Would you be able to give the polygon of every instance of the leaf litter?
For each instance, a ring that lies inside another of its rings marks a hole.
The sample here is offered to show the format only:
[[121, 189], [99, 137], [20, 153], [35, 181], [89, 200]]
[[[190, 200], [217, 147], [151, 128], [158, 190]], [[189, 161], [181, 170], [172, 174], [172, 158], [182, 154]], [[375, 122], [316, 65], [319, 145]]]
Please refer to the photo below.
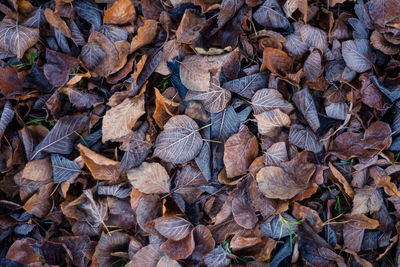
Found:
[[167, 0], [163, 1], [137, 0], [8, 0], [0, 5], [0, 266], [175, 266], [397, 266], [400, 259], [399, 227], [400, 211], [399, 173], [400, 143], [400, 91], [399, 82], [400, 8], [397, 0], [352, 1], [348, 0]]

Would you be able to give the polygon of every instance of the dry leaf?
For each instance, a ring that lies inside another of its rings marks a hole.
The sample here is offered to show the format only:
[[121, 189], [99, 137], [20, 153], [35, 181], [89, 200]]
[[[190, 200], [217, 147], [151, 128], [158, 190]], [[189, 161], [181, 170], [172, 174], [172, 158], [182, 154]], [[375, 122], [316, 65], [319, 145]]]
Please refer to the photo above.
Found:
[[282, 127], [289, 127], [291, 123], [289, 116], [281, 111], [280, 109], [273, 109], [273, 110], [254, 115], [257, 121], [258, 130], [260, 134], [268, 136], [274, 136], [278, 130]]
[[[132, 39], [130, 52], [132, 53], [144, 46], [151, 43], [155, 37], [158, 29], [158, 22], [154, 20], [145, 20], [143, 26], [138, 29], [138, 32], [136, 36]], [[129, 1], [130, 3], [130, 0], [126, 0], [124, 1]]]
[[169, 191], [169, 176], [167, 172], [163, 166], [158, 163], [151, 163], [143, 162], [139, 167], [130, 169], [126, 172], [129, 180], [133, 187], [143, 193], [147, 194], [168, 193]]
[[78, 147], [84, 163], [90, 171], [94, 179], [99, 180], [107, 180], [113, 182], [118, 181], [120, 174], [118, 170], [120, 163], [107, 158], [99, 154], [98, 154], [81, 144], [79, 144]]
[[135, 124], [138, 119], [145, 113], [144, 106], [145, 102], [144, 97], [144, 90], [136, 96], [132, 98], [128, 97], [120, 104], [108, 110], [106, 114], [103, 118], [102, 133], [102, 141], [103, 143], [109, 140], [115, 140], [121, 138], [126, 135], [130, 133], [132, 128]]
[[135, 17], [135, 9], [131, 1], [129, 0], [118, 0], [109, 8], [105, 11], [103, 21], [104, 19], [104, 23], [113, 24], [125, 24], [129, 22], [133, 22], [133, 21]]

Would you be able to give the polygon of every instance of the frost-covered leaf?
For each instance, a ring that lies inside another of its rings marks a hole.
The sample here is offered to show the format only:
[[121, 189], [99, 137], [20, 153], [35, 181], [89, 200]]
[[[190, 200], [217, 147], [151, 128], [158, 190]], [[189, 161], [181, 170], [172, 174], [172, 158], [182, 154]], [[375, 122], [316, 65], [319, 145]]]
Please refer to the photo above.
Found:
[[292, 126], [291, 126], [289, 134], [289, 141], [290, 143], [299, 147], [313, 152], [316, 153], [320, 152], [322, 149], [322, 145], [319, 141], [318, 138], [310, 128], [302, 126], [302, 125], [297, 124]]
[[350, 40], [342, 42], [342, 52], [343, 58], [347, 66], [354, 71], [361, 73], [371, 69], [375, 60], [371, 47], [368, 40], [364, 39], [358, 39], [356, 40]]
[[164, 127], [164, 131], [161, 132], [156, 139], [155, 148], [153, 155], [171, 163], [184, 163], [195, 158], [200, 151], [203, 143], [202, 138], [200, 134], [198, 125], [189, 117], [185, 115], [178, 115], [171, 118]]
[[53, 179], [54, 183], [60, 183], [68, 180], [72, 178], [77, 176], [81, 171], [81, 170], [76, 162], [72, 161], [61, 155], [57, 154], [52, 154], [51, 156], [51, 160], [53, 171]]
[[278, 108], [285, 113], [288, 114], [292, 111], [293, 111], [294, 107], [287, 101], [283, 98], [283, 97], [277, 90], [273, 89], [261, 89], [256, 92], [253, 96], [251, 100], [253, 108], [255, 114], [259, 114], [265, 111], [269, 111]]
[[148, 194], [169, 193], [169, 176], [167, 172], [163, 166], [158, 163], [151, 163], [143, 162], [139, 167], [130, 169], [126, 172], [129, 180], [133, 187], [143, 193]]

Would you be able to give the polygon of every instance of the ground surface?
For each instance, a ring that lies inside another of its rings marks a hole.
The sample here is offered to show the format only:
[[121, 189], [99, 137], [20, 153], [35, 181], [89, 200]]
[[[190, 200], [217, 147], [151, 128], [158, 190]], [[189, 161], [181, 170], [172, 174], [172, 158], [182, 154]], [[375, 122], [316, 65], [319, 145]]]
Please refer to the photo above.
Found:
[[400, 62], [400, 9], [398, 0], [347, 1], [343, 0], [316, 1], [298, 0], [140, 0], [3, 0], [0, 4], [0, 172], [0, 266], [211, 266], [375, 266], [400, 266], [399, 228], [400, 196], [398, 189], [400, 138]]

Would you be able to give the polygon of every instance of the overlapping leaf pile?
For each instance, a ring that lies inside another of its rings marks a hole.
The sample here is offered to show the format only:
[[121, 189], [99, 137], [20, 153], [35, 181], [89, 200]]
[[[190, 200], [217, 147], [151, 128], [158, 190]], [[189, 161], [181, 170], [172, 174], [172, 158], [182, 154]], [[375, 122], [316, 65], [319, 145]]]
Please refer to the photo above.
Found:
[[0, 2], [0, 139], [0, 266], [158, 266], [291, 266], [398, 266], [400, 261], [399, 225], [400, 213], [399, 173], [400, 141], [400, 6], [397, 0], [348, 1], [344, 0], [140, 0], [9, 0]]

